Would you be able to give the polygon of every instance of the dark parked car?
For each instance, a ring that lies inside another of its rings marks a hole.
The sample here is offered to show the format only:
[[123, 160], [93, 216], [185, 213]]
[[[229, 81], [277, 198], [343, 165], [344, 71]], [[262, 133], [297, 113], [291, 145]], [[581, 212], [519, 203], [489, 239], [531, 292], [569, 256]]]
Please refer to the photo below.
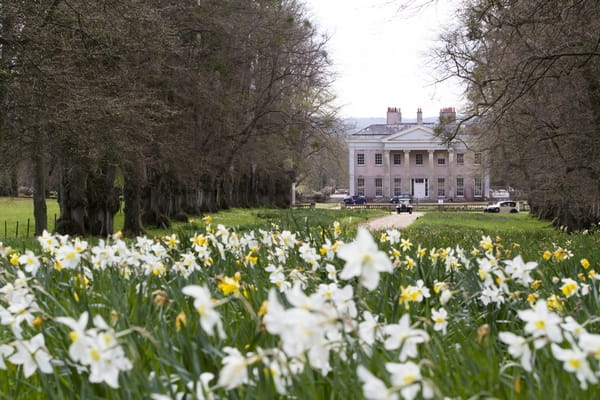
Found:
[[398, 195], [394, 196], [390, 199], [390, 203], [395, 204], [397, 204], [405, 200], [408, 200], [409, 202], [412, 200], [412, 196], [408, 194], [401, 194], [403, 195]]
[[407, 212], [412, 215], [413, 207], [410, 200], [410, 199], [405, 198], [400, 200], [399, 201], [396, 206], [396, 211], [399, 215], [402, 212]]
[[495, 213], [517, 213], [519, 210], [516, 202], [511, 200], [507, 200], [505, 201], [500, 201], [496, 203], [488, 205], [484, 208], [484, 212]]
[[352, 196], [348, 196], [344, 197], [344, 203], [347, 205], [354, 205], [365, 204], [367, 199], [363, 196], [354, 195]]

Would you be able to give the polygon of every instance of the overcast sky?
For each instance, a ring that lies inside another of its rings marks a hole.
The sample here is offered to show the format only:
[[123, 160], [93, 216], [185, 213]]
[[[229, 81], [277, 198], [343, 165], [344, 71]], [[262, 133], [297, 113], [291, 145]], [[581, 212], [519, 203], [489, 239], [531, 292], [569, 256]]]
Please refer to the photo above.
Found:
[[304, 0], [309, 16], [322, 32], [331, 37], [328, 48], [333, 64], [333, 71], [338, 75], [333, 88], [338, 97], [342, 117], [385, 117], [388, 106], [401, 107], [403, 118], [415, 118], [417, 108], [422, 107], [424, 116], [437, 116], [441, 107], [460, 107], [460, 88], [447, 84], [436, 84], [429, 50], [433, 46], [442, 26], [451, 19], [452, 11], [444, 0], [425, 9], [407, 14], [398, 12], [398, 1], [386, 0]]

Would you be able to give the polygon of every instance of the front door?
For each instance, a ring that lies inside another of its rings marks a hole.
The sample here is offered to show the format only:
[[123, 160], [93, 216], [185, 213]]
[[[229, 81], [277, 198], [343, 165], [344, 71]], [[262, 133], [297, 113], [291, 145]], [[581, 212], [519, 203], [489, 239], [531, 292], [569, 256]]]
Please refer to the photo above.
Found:
[[411, 180], [412, 186], [412, 194], [413, 198], [426, 198], [428, 194], [427, 191], [427, 179], [423, 178], [416, 178]]

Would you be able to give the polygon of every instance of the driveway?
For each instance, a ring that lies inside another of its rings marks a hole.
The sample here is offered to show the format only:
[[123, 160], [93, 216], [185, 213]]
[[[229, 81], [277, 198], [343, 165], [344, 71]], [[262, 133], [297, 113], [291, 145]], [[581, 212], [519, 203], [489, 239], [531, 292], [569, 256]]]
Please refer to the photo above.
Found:
[[371, 231], [381, 231], [389, 229], [402, 229], [410, 225], [417, 219], [424, 214], [421, 212], [413, 212], [412, 214], [406, 213], [396, 214], [398, 213], [390, 213], [389, 215], [373, 219], [361, 224], [361, 226], [365, 227]]

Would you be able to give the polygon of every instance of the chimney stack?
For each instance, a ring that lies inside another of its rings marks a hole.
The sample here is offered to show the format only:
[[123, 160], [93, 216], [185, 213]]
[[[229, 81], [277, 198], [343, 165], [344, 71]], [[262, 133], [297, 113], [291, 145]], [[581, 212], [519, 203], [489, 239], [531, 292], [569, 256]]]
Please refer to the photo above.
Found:
[[440, 123], [452, 123], [456, 122], [456, 113], [455, 108], [451, 107], [445, 107], [440, 110]]
[[417, 123], [418, 125], [422, 125], [423, 124], [422, 109], [419, 107], [417, 111]]
[[394, 107], [388, 107], [387, 112], [387, 123], [388, 125], [399, 124], [402, 122], [401, 117], [401, 112], [400, 108]]

